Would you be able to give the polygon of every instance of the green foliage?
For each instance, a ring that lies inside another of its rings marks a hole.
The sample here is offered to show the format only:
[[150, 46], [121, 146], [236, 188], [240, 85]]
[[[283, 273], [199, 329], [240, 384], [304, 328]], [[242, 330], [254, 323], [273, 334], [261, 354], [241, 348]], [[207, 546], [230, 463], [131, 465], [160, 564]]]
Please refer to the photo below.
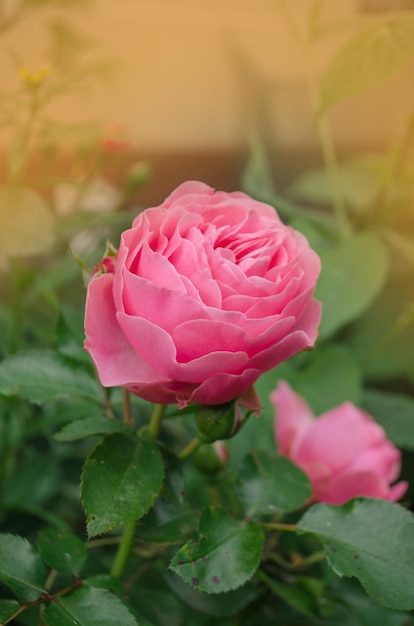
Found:
[[343, 326], [359, 317], [370, 305], [385, 285], [388, 272], [388, 258], [386, 249], [379, 238], [374, 233], [360, 233], [346, 239], [335, 248], [320, 251], [322, 270], [315, 296], [322, 301], [323, 309], [323, 315], [320, 327], [320, 337], [324, 339], [330, 336]]
[[364, 392], [362, 403], [363, 408], [374, 417], [377, 422], [383, 427], [389, 439], [394, 442], [397, 446], [405, 450], [414, 451], [414, 399], [408, 395], [381, 391], [367, 388]]
[[33, 549], [27, 540], [19, 536], [8, 534], [2, 534], [0, 537], [0, 581], [14, 591], [19, 600], [27, 602], [33, 600], [45, 591], [46, 570], [42, 561], [39, 556]]
[[178, 551], [171, 562], [170, 568], [192, 587], [203, 592], [216, 594], [230, 591], [238, 588], [251, 578], [259, 564], [264, 538], [261, 528], [252, 521], [240, 521], [232, 519], [219, 509], [207, 508], [200, 517], [199, 537], [197, 541], [191, 540]]
[[[360, 160], [342, 164], [338, 168], [336, 182], [337, 190], [341, 195], [347, 207], [356, 212], [360, 212], [370, 206], [376, 201], [376, 197], [379, 190], [379, 181], [372, 171]], [[297, 201], [305, 201], [317, 205], [330, 206], [332, 201], [332, 184], [329, 174], [326, 169], [317, 169], [306, 172], [297, 178], [287, 190], [288, 196]]]
[[333, 59], [323, 78], [321, 86], [321, 111], [344, 98], [355, 95], [382, 82], [405, 66], [414, 56], [414, 20], [412, 13], [406, 12], [395, 13], [389, 12], [382, 16], [366, 29], [354, 35]]
[[414, 541], [414, 520], [413, 515], [398, 505], [381, 500], [356, 500], [342, 507], [317, 504], [307, 511], [298, 524], [298, 528], [306, 532], [315, 533], [323, 542], [326, 548], [328, 561], [339, 576], [356, 576], [371, 597], [377, 602], [391, 608], [410, 610], [414, 608], [414, 594], [413, 590], [414, 568], [411, 557], [411, 552]]
[[157, 446], [152, 442], [138, 439], [130, 435], [115, 433], [107, 436], [94, 448], [85, 463], [82, 474], [82, 499], [87, 519], [88, 537], [112, 531], [127, 523], [142, 517], [152, 505], [162, 485], [164, 471], [161, 456]]
[[256, 450], [248, 455], [238, 473], [238, 494], [243, 505], [246, 517], [265, 516], [274, 515], [280, 513], [287, 513], [299, 509], [311, 495], [311, 488], [307, 478], [303, 472], [286, 458], [273, 456]]
[[74, 441], [88, 437], [116, 433], [127, 433], [128, 429], [124, 424], [114, 419], [110, 419], [106, 417], [93, 416], [77, 420], [66, 425], [58, 432], [53, 437], [58, 441], [63, 442]]
[[120, 600], [110, 592], [103, 589], [99, 589], [94, 587], [85, 586], [62, 598], [58, 602], [52, 603], [45, 609], [44, 618], [48, 626], [73, 626], [74, 623], [80, 626], [119, 626], [120, 622], [124, 626], [138, 626], [137, 620]]
[[94, 400], [98, 402], [102, 401], [102, 395], [99, 386], [91, 375], [84, 370], [80, 369], [69, 360], [55, 352], [48, 350], [32, 350], [18, 352], [4, 359], [0, 365], [0, 394], [8, 396], [17, 396], [39, 404], [59, 398], [65, 398], [79, 396]]
[[40, 553], [45, 562], [56, 571], [64, 573], [68, 575], [79, 576], [86, 559], [87, 553], [85, 544], [76, 536], [51, 529], [46, 529], [39, 534], [37, 545]]

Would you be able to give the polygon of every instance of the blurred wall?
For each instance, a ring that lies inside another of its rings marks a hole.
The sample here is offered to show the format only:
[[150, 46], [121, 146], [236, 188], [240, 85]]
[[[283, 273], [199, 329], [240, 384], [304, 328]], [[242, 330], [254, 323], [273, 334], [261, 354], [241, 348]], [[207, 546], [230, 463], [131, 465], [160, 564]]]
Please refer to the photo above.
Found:
[[[277, 9], [276, 0], [95, 0], [87, 10], [65, 12], [66, 18], [94, 40], [96, 53], [117, 60], [117, 68], [106, 84], [62, 98], [49, 112], [64, 122], [94, 119], [110, 124], [124, 123], [138, 146], [154, 150], [228, 148], [243, 145], [249, 132], [258, 131], [281, 150], [312, 149], [317, 143], [312, 121], [312, 114], [300, 50]], [[400, 135], [414, 102], [414, 69], [410, 66], [380, 87], [333, 107], [332, 118], [337, 143], [343, 147], [381, 145]], [[32, 67], [48, 61], [45, 51], [45, 11], [41, 11], [21, 22], [1, 38], [0, 69], [3, 87], [8, 88], [17, 85], [17, 66], [21, 61]], [[317, 75], [324, 69], [347, 34], [346, 29], [338, 31], [315, 46], [313, 62]], [[326, 19], [352, 18], [364, 2], [356, 0], [326, 0], [323, 4]], [[287, 4], [301, 27], [312, 6], [312, 0], [289, 0]], [[56, 15], [50, 10], [48, 19]]]

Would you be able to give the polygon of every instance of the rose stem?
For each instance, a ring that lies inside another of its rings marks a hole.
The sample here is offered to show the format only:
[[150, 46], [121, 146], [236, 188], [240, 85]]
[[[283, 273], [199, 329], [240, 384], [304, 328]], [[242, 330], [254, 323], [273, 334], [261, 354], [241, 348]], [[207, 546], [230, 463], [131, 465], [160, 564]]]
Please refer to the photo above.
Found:
[[184, 461], [188, 458], [199, 448], [202, 443], [196, 436], [192, 441], [190, 441], [188, 445], [178, 454], [178, 458], [182, 461]]
[[117, 551], [110, 571], [110, 575], [116, 578], [121, 579], [129, 560], [132, 550], [134, 542], [134, 537], [136, 525], [136, 520], [134, 520], [127, 524], [124, 528], [120, 544]]
[[132, 427], [133, 425], [130, 394], [127, 389], [123, 388], [122, 391], [123, 413], [123, 420], [126, 426]]
[[216, 508], [220, 508], [221, 504], [220, 501], [219, 492], [216, 484], [210, 484], [208, 487], [208, 491], [209, 499], [211, 503], [212, 506]]
[[265, 523], [263, 522], [259, 524], [264, 528], [272, 530], [275, 530], [291, 532], [296, 532], [299, 530], [298, 529], [297, 525], [293, 524], [279, 523]]
[[[123, 531], [121, 542], [116, 553], [110, 572], [110, 575], [116, 578], [121, 579], [124, 573], [131, 555], [134, 542], [134, 537], [137, 520], [133, 520], [126, 525]], [[165, 405], [155, 404], [151, 418], [148, 427], [146, 435], [148, 440], [154, 440], [158, 438], [162, 420], [165, 410]], [[124, 421], [126, 423], [126, 416], [124, 412]], [[126, 407], [124, 402], [124, 411]]]
[[151, 416], [147, 431], [147, 439], [151, 440], [155, 440], [158, 438], [161, 426], [162, 420], [164, 416], [166, 406], [162, 404], [155, 404], [154, 407], [153, 412]]

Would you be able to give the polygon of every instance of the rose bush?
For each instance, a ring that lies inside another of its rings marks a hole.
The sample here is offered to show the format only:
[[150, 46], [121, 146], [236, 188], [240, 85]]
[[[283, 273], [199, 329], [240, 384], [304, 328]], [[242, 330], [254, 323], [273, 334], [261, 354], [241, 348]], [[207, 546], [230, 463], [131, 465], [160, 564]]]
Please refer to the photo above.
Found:
[[187, 182], [178, 187], [160, 206], [147, 209], [136, 218], [131, 229], [122, 234], [114, 271], [94, 277], [88, 287], [85, 321], [86, 347], [95, 362], [102, 385], [121, 386], [149, 401], [167, 404], [176, 402], [182, 407], [191, 401], [207, 404], [221, 404], [236, 398], [248, 390], [262, 373], [314, 344], [320, 319], [320, 305], [312, 297], [320, 270], [319, 257], [310, 248], [304, 236], [282, 223], [274, 209], [241, 193], [217, 192], [201, 182]]
[[360, 496], [381, 498], [393, 501], [399, 500], [409, 485], [404, 481], [391, 485], [398, 477], [400, 472], [401, 453], [386, 437], [384, 430], [366, 413], [348, 401], [315, 419], [309, 407], [300, 395], [296, 394], [285, 381], [280, 381], [270, 398], [276, 409], [274, 428], [276, 440], [280, 453], [295, 462], [307, 475], [313, 487], [312, 500], [333, 504], [342, 504], [354, 497]]

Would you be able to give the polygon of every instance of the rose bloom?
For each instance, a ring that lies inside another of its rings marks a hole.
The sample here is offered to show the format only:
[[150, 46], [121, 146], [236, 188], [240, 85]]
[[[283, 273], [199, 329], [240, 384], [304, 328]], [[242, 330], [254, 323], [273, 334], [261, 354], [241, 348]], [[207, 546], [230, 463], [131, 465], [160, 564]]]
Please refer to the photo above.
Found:
[[92, 279], [88, 287], [85, 319], [86, 347], [95, 362], [103, 386], [122, 386], [148, 401], [166, 404], [176, 403], [183, 408], [189, 401], [213, 405], [228, 402], [247, 392], [262, 373], [314, 344], [320, 319], [320, 304], [312, 298], [320, 268], [320, 260], [303, 235], [282, 223], [274, 209], [241, 193], [217, 192], [205, 184], [193, 181], [182, 184], [160, 206], [144, 210], [134, 221], [131, 229], [123, 232], [113, 272], [104, 272]]
[[276, 409], [275, 426], [275, 437], [280, 453], [287, 457], [302, 469], [308, 477], [313, 489], [311, 500], [333, 504], [342, 504], [352, 498], [360, 496], [379, 498], [395, 501], [399, 500], [409, 485], [404, 481], [391, 485], [398, 477], [400, 472], [401, 453], [386, 437], [384, 430], [365, 412], [347, 401], [315, 419], [309, 407], [300, 395], [296, 394], [285, 381], [281, 381], [270, 397]]

